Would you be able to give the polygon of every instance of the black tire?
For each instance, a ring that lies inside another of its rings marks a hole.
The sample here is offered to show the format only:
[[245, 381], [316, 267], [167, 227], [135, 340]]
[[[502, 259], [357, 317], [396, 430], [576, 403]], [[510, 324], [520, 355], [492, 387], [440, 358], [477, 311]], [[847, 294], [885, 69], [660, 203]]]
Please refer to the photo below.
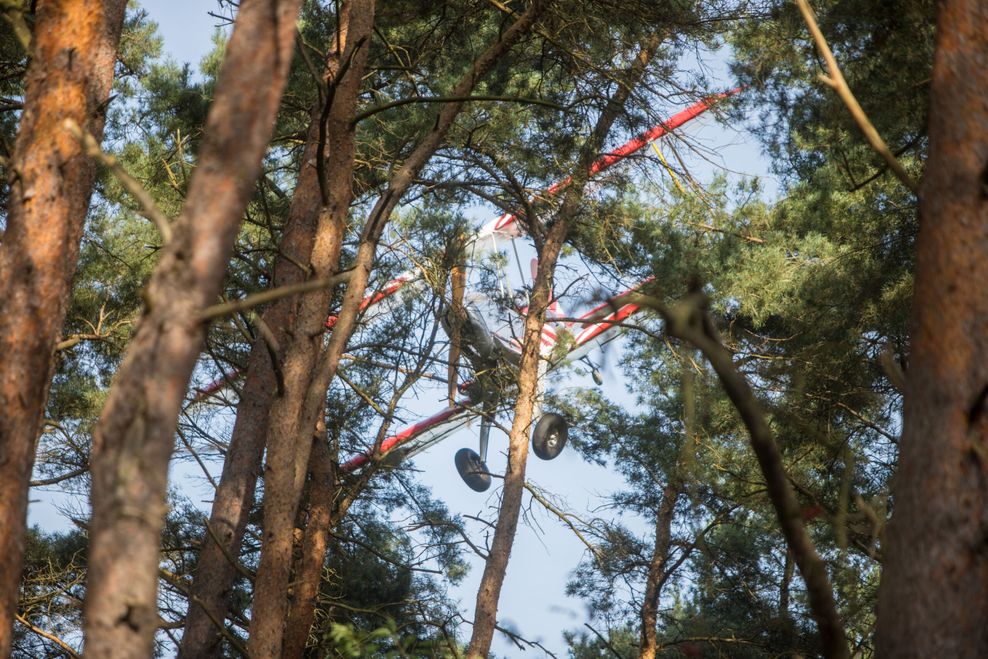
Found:
[[568, 423], [563, 416], [553, 413], [547, 413], [542, 416], [535, 428], [532, 439], [533, 450], [537, 457], [544, 460], [551, 460], [557, 457], [564, 448], [568, 438]]
[[468, 448], [461, 448], [455, 455], [454, 459], [457, 471], [468, 487], [478, 492], [483, 492], [489, 489], [492, 479], [485, 464], [480, 458], [478, 453]]

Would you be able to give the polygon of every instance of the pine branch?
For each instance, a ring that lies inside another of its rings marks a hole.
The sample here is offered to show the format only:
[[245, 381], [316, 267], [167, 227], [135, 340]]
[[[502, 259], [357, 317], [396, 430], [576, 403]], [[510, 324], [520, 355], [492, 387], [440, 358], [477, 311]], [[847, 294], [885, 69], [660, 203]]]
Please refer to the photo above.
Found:
[[120, 182], [127, 191], [138, 203], [141, 209], [141, 214], [155, 224], [162, 239], [163, 244], [167, 244], [172, 238], [173, 233], [170, 218], [158, 208], [149, 192], [133, 177], [122, 167], [116, 157], [103, 152], [98, 142], [89, 132], [84, 130], [74, 120], [68, 119], [64, 123], [65, 128], [80, 142], [85, 153], [101, 162]]
[[918, 184], [913, 180], [882, 138], [851, 91], [817, 23], [812, 10], [806, 0], [796, 0], [797, 5], [810, 31], [817, 46], [825, 60], [830, 74], [829, 76], [821, 75], [820, 80], [835, 90], [848, 109], [853, 118], [874, 150], [885, 160], [896, 176], [909, 190], [918, 195]]

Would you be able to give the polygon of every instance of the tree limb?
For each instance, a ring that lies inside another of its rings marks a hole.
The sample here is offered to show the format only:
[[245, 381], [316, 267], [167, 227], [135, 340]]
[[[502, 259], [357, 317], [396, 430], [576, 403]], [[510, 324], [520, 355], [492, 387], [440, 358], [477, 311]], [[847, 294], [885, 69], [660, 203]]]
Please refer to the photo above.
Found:
[[807, 0], [796, 0], [797, 5], [809, 29], [818, 48], [825, 59], [830, 75], [820, 76], [820, 80], [835, 90], [848, 109], [852, 117], [874, 150], [884, 159], [900, 181], [914, 194], [918, 194], [919, 186], [910, 176], [902, 165], [891, 151], [867, 116], [850, 89], [818, 25]]
[[466, 96], [411, 96], [376, 106], [358, 114], [351, 120], [351, 124], [356, 124], [378, 113], [400, 106], [418, 103], [438, 103], [490, 101], [516, 103], [528, 105], [538, 105], [565, 112], [565, 107], [549, 101], [533, 98], [498, 95], [468, 95]]
[[68, 119], [63, 123], [65, 127], [81, 144], [86, 154], [100, 161], [113, 174], [140, 205], [142, 215], [154, 223], [165, 245], [171, 241], [173, 233], [171, 225], [171, 219], [159, 209], [148, 191], [122, 167], [116, 157], [103, 152], [98, 142], [88, 131], [84, 131], [75, 121]]
[[749, 434], [751, 444], [766, 482], [769, 497], [778, 517], [783, 534], [793, 554], [806, 586], [811, 611], [820, 631], [825, 657], [846, 659], [849, 655], [845, 633], [838, 611], [824, 561], [818, 555], [802, 520], [802, 512], [788, 477], [779, 448], [750, 386], [734, 365], [730, 353], [722, 344], [712, 320], [706, 311], [707, 297], [700, 292], [694, 292], [672, 307], [666, 308], [657, 298], [634, 294], [635, 301], [657, 310], [664, 319], [667, 333], [690, 343], [703, 353], [717, 374], [728, 396], [741, 416]]
[[244, 299], [213, 305], [202, 310], [199, 315], [199, 320], [205, 322], [239, 311], [250, 309], [257, 306], [286, 297], [330, 287], [348, 281], [353, 271], [347, 270], [330, 277], [312, 280], [297, 284], [275, 288], [251, 295]]
[[19, 613], [15, 614], [16, 620], [26, 627], [34, 633], [54, 643], [73, 659], [81, 659], [81, 655], [64, 641], [58, 637], [34, 625]]

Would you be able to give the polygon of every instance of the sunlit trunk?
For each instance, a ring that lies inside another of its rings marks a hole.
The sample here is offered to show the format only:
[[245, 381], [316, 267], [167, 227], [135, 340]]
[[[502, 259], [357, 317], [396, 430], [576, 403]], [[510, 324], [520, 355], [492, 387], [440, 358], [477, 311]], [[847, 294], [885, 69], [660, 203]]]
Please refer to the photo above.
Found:
[[29, 484], [54, 366], [55, 346], [60, 339], [96, 169], [66, 125], [68, 121], [101, 140], [126, 3], [122, 0], [37, 3], [23, 111], [9, 171], [13, 173], [4, 231], [0, 236], [0, 356], [0, 558], [0, 658], [9, 654], [23, 559]]

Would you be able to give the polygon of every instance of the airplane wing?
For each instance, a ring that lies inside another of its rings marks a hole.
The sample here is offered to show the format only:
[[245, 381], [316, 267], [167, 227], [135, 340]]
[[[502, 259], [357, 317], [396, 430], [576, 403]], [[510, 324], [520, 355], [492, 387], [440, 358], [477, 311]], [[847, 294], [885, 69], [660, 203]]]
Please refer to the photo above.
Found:
[[582, 357], [592, 350], [614, 339], [624, 330], [623, 323], [641, 309], [640, 305], [632, 303], [628, 298], [643, 286], [655, 278], [649, 277], [628, 290], [611, 297], [603, 303], [577, 319], [565, 322], [565, 326], [574, 336], [570, 350], [558, 360], [553, 366], [574, 361]]
[[[453, 405], [417, 423], [410, 426], [387, 438], [382, 442], [378, 453], [383, 455], [398, 449], [404, 449], [404, 457], [409, 457], [441, 441], [467, 423], [471, 418], [479, 413], [471, 399], [467, 397], [458, 401]], [[373, 453], [365, 452], [356, 455], [340, 465], [339, 470], [344, 473], [350, 473], [367, 464], [372, 460]]]
[[[615, 149], [601, 156], [591, 165], [589, 174], [591, 178], [613, 166], [658, 139], [666, 135], [707, 111], [718, 101], [740, 91], [736, 89], [731, 91], [714, 95], [683, 110]], [[505, 213], [485, 224], [466, 245], [466, 253], [483, 252], [497, 250], [498, 240], [505, 241], [523, 236], [525, 232], [516, 214]], [[366, 295], [361, 304], [361, 311], [380, 303], [396, 293], [404, 287], [420, 279], [421, 271], [414, 269], [403, 273], [380, 288]], [[566, 189], [573, 182], [570, 176], [549, 187], [544, 194], [554, 196]], [[325, 326], [330, 330], [337, 320], [331, 315]]]

